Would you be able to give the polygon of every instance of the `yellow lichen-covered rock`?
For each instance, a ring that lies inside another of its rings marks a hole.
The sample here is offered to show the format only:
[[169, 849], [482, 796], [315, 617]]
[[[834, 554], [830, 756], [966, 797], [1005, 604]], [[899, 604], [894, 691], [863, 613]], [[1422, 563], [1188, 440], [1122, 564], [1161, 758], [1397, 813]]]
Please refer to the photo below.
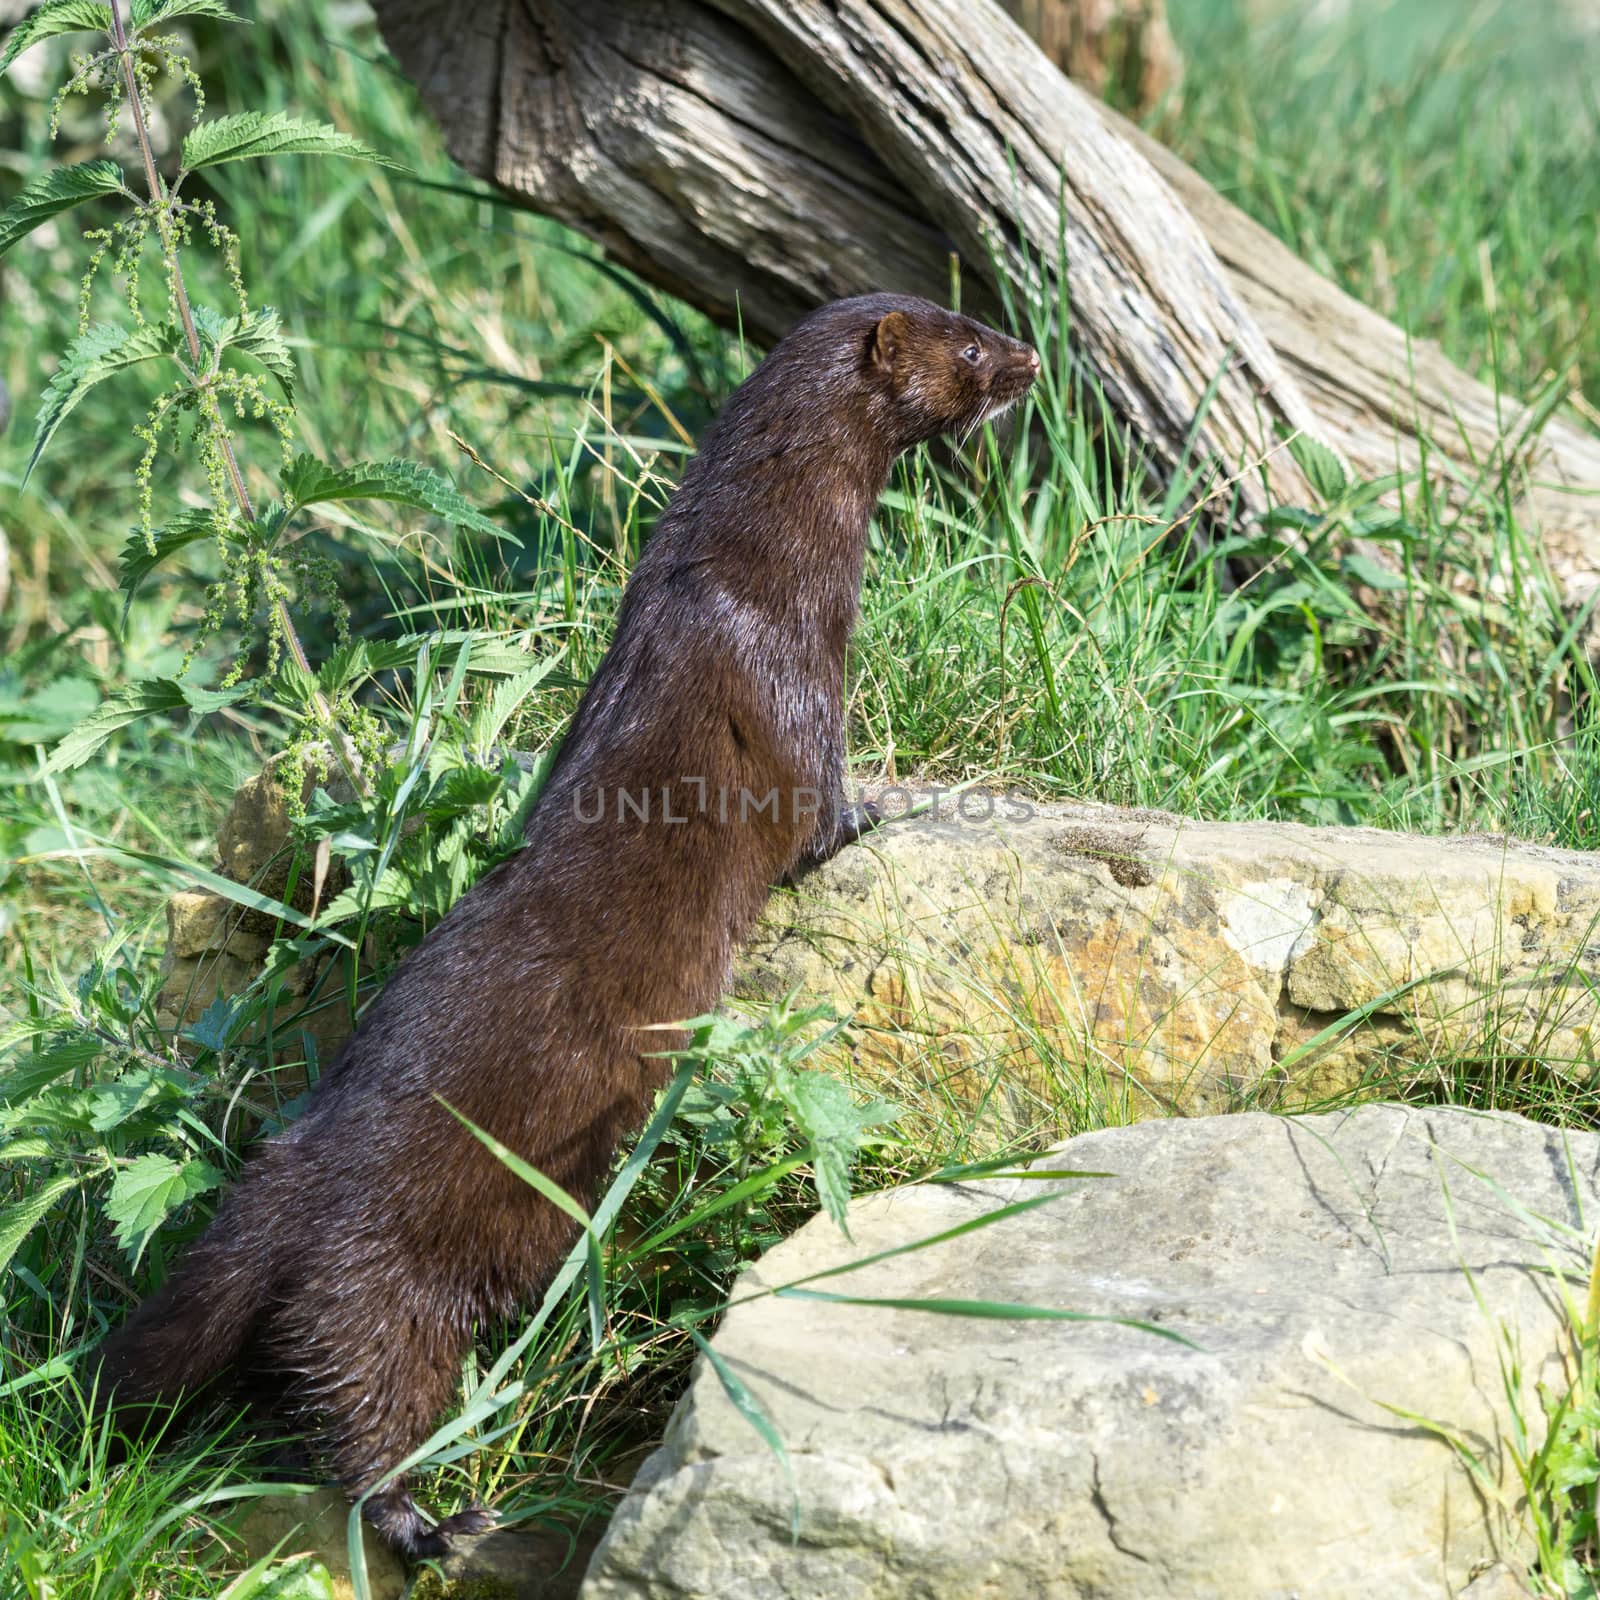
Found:
[[254, 883], [265, 893], [277, 894], [287, 880], [287, 862], [282, 860], [291, 832], [289, 795], [280, 781], [277, 762], [239, 787], [217, 833], [221, 873], [239, 883]]
[[[1600, 951], [1600, 865], [1593, 857], [1486, 837], [1424, 839], [1369, 830], [1190, 822], [1164, 813], [968, 796], [915, 819], [894, 821], [774, 899], [734, 974], [735, 994], [759, 1001], [792, 991], [831, 1002], [852, 1019], [844, 1049], [862, 1083], [928, 1118], [1038, 1134], [1153, 1115], [1312, 1105], [1366, 1082], [1391, 1090], [1440, 1059], [1473, 1056], [1587, 1083], [1593, 1077]], [[263, 920], [214, 895], [184, 893], [172, 900], [162, 1017], [182, 1023], [251, 979], [267, 947]], [[287, 804], [270, 771], [241, 789], [219, 836], [224, 868], [268, 873], [289, 839]], [[296, 970], [284, 983], [275, 1029], [308, 1031], [326, 1061], [350, 1031], [343, 966]]]
[[225, 952], [245, 962], [259, 963], [269, 947], [270, 937], [245, 925], [245, 913], [235, 903], [220, 895], [204, 891], [181, 891], [171, 897], [166, 906], [168, 929], [167, 954], [174, 959], [198, 957], [207, 954]]
[[796, 894], [775, 896], [740, 969], [752, 993], [824, 995], [856, 1018], [850, 1056], [864, 1083], [933, 1115], [979, 1109], [1006, 1128], [1069, 1126], [1088, 1098], [1106, 1120], [1313, 1104], [1372, 1079], [1389, 1087], [1441, 1056], [1517, 1057], [1578, 1082], [1592, 1079], [1600, 951], [1588, 932], [1600, 917], [1600, 866], [1590, 857], [1486, 837], [1438, 839], [1280, 824], [1207, 824], [1099, 807], [999, 801], [974, 818], [946, 805], [937, 816], [887, 826], [809, 877]]
[[[225, 895], [207, 890], [184, 890], [174, 894], [166, 904], [168, 935], [156, 1016], [162, 1026], [177, 1032], [191, 1025], [215, 999], [238, 995], [260, 972], [278, 924], [272, 914], [243, 906]], [[290, 798], [280, 780], [281, 760], [276, 760], [238, 789], [217, 833], [217, 872], [274, 900], [287, 894], [293, 858]], [[328, 1060], [351, 1033], [346, 970], [351, 957], [346, 955], [294, 969], [281, 983], [272, 1021], [274, 1037], [290, 1052], [300, 1054], [300, 1034], [309, 1034], [319, 1062]], [[297, 910], [306, 911], [313, 905], [314, 874], [302, 866], [290, 899]], [[324, 902], [349, 882], [341, 863], [332, 862], [321, 887]], [[315, 778], [305, 779], [306, 798]]]
[[[327, 1570], [337, 1600], [350, 1600], [355, 1591], [350, 1571], [347, 1541], [349, 1502], [336, 1490], [325, 1489], [306, 1494], [275, 1494], [252, 1500], [241, 1514], [233, 1530], [250, 1563], [275, 1553], [280, 1560], [307, 1553]], [[364, 1529], [363, 1548], [372, 1600], [397, 1600], [406, 1592], [407, 1572], [399, 1557], [370, 1529]]]

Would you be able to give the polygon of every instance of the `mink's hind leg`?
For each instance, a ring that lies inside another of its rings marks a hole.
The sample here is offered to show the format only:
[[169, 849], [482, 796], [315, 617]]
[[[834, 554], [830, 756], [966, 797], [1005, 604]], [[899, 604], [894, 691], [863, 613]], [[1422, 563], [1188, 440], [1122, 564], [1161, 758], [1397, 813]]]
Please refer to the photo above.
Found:
[[[383, 1296], [384, 1275], [378, 1275], [370, 1292], [346, 1292], [334, 1301], [297, 1305], [276, 1330], [291, 1367], [302, 1375], [301, 1402], [316, 1414], [334, 1478], [354, 1500], [425, 1442], [454, 1396], [470, 1334], [458, 1318], [432, 1318], [426, 1298], [398, 1307]], [[400, 1477], [373, 1495], [364, 1506], [364, 1517], [395, 1550], [410, 1561], [446, 1554], [455, 1535], [482, 1532], [494, 1523], [493, 1512], [474, 1506], [430, 1526]]]
[[[424, 1442], [449, 1406], [459, 1380], [467, 1337], [452, 1338], [441, 1329], [421, 1329], [412, 1315], [401, 1330], [385, 1330], [378, 1338], [377, 1365], [371, 1386], [350, 1397], [341, 1417], [330, 1410], [329, 1427], [332, 1461], [339, 1483], [353, 1499]], [[386, 1541], [411, 1562], [448, 1553], [454, 1535], [484, 1532], [495, 1520], [489, 1509], [473, 1506], [429, 1526], [401, 1476], [367, 1500], [363, 1514]]]
[[362, 1509], [364, 1517], [390, 1546], [411, 1562], [447, 1555], [456, 1536], [480, 1534], [494, 1527], [496, 1515], [487, 1508], [474, 1506], [443, 1519], [430, 1527], [413, 1499], [400, 1480], [371, 1497]]

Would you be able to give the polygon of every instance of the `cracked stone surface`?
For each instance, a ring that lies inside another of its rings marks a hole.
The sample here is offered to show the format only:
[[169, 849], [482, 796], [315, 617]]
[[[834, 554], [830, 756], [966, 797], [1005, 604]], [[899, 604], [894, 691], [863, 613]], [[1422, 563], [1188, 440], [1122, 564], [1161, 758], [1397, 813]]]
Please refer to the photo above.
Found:
[[[642, 1467], [589, 1568], [581, 1600], [850, 1596], [928, 1600], [1171, 1600], [1454, 1597], [1495, 1561], [1527, 1558], [1523, 1533], [1490, 1507], [1448, 1444], [1385, 1406], [1447, 1426], [1507, 1485], [1509, 1408], [1498, 1357], [1508, 1336], [1520, 1345], [1523, 1414], [1537, 1418], [1536, 1381], [1564, 1390], [1562, 1281], [1581, 1304], [1587, 1267], [1580, 1216], [1600, 1217], [1600, 1139], [1483, 1113], [1374, 1107], [1298, 1119], [1252, 1114], [1139, 1125], [1077, 1137], [1043, 1163], [1112, 1177], [914, 1186], [852, 1203], [849, 1241], [821, 1216], [742, 1275], [712, 1346], [783, 1438], [790, 1472], [750, 1426], [703, 1357], [660, 1450]], [[1193, 1347], [1117, 1323], [977, 1319], [902, 1308], [751, 1295], [929, 1237], [1045, 1191], [1055, 1200], [952, 1239], [811, 1284], [838, 1294], [879, 1299], [982, 1299], [1137, 1319], [1185, 1336]]]
[[[1600, 859], [1486, 836], [1432, 840], [1371, 830], [1188, 822], [1166, 814], [970, 795], [925, 817], [894, 821], [805, 879], [797, 893], [778, 892], [734, 975], [735, 992], [759, 1000], [797, 990], [808, 1000], [827, 998], [856, 1023], [844, 1037], [859, 1077], [924, 1114], [989, 1119], [1001, 1132], [1065, 1130], [1088, 1101], [1101, 1121], [1313, 1104], [1363, 1083], [1396, 1086], [1442, 1058], [1512, 1062], [1587, 1085], [1593, 1080], [1600, 987]], [[194, 1020], [216, 994], [237, 992], [262, 966], [271, 930], [268, 920], [207, 892], [173, 896], [160, 1015], [170, 1027]], [[219, 834], [220, 870], [273, 892], [284, 886], [288, 811], [269, 773], [242, 787]], [[299, 968], [284, 980], [276, 1027], [280, 1041], [306, 1027], [327, 1061], [349, 1031], [342, 970]], [[908, 797], [882, 794], [888, 813]]]

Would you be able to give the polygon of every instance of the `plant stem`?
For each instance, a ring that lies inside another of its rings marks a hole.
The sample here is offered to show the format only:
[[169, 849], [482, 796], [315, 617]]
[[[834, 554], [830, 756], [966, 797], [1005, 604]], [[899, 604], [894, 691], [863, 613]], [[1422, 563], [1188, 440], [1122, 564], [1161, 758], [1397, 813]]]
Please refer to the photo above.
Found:
[[[230, 484], [245, 524], [255, 524], [256, 516], [211, 379], [204, 369], [203, 354], [182, 272], [167, 193], [156, 166], [132, 52], [123, 23], [120, 0], [109, 0], [112, 42], [117, 51], [171, 290], [210, 428], [219, 445]], [[321, 690], [313, 687], [313, 703], [340, 765], [357, 793], [367, 795], [371, 789], [363, 774], [360, 756], [348, 734], [341, 728]], [[310, 677], [311, 667], [282, 595], [272, 601], [282, 638], [297, 666]]]
[[1600, 1335], [1600, 1236], [1597, 1236], [1592, 1255], [1583, 1331], [1583, 1337], [1592, 1341]]

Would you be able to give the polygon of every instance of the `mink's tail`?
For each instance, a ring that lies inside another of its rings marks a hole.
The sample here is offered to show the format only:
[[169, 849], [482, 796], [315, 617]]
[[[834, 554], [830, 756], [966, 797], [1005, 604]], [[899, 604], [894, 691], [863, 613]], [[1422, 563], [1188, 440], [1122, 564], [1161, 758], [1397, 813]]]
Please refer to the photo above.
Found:
[[191, 1246], [175, 1271], [89, 1359], [98, 1359], [98, 1378], [93, 1380], [96, 1415], [113, 1414], [118, 1431], [136, 1438], [171, 1416], [174, 1404], [196, 1398], [233, 1363], [250, 1338], [273, 1295], [278, 1252], [269, 1230], [278, 1211], [263, 1203], [252, 1172], [231, 1193], [206, 1233]]

